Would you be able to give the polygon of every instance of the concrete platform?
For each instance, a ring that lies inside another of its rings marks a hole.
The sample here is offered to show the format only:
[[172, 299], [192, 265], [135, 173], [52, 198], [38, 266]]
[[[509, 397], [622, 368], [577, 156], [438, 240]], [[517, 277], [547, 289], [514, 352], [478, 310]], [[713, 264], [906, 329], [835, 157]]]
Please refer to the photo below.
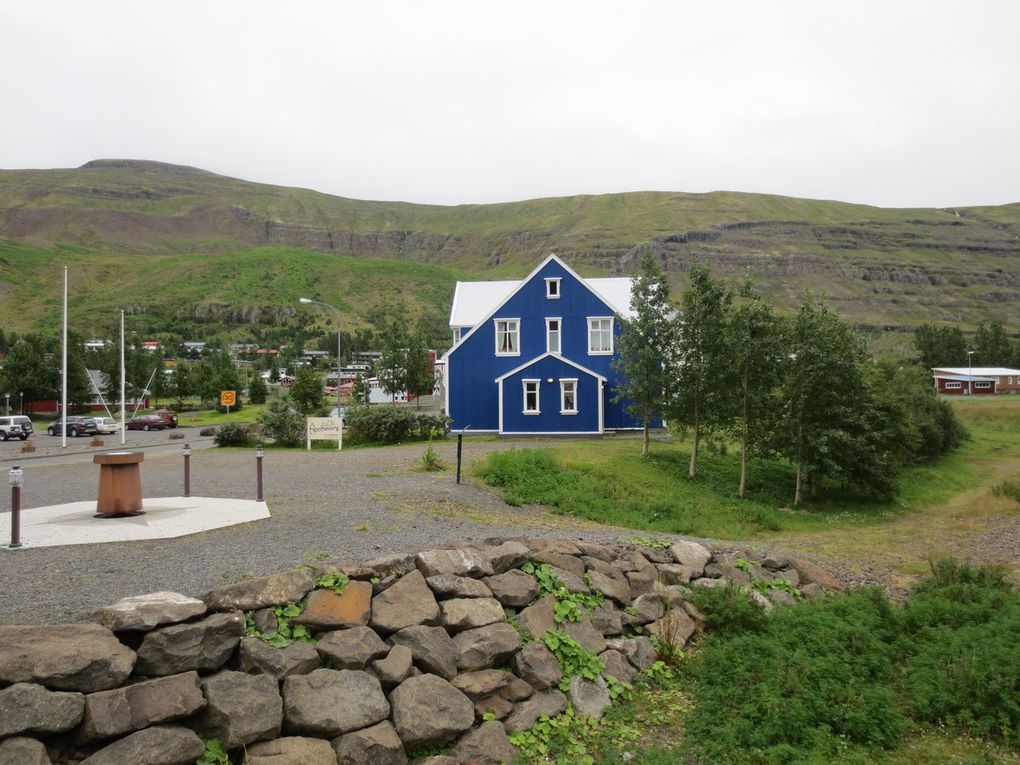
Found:
[[[25, 509], [21, 511], [21, 541], [25, 548], [90, 544], [172, 538], [269, 518], [270, 514], [266, 503], [239, 499], [194, 497], [171, 497], [167, 498], [144, 498], [143, 515], [117, 518], [96, 518], [96, 500]], [[11, 515], [8, 511], [0, 514], [0, 551], [9, 551], [11, 524]]]

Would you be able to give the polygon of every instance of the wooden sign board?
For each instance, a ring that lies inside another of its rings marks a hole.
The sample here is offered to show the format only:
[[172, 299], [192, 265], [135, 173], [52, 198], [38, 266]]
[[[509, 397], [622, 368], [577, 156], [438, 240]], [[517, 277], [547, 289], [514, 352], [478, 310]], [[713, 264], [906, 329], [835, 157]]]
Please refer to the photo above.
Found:
[[317, 418], [307, 417], [306, 434], [307, 441], [306, 448], [310, 450], [312, 440], [338, 440], [338, 449], [342, 449], [343, 424], [341, 418]]

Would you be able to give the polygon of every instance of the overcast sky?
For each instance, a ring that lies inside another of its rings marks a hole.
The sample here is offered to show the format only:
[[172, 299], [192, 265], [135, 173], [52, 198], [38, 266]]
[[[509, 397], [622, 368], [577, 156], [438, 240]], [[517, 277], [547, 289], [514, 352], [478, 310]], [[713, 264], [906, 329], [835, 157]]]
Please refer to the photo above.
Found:
[[253, 181], [306, 187], [348, 197], [447, 204], [642, 190], [764, 192], [898, 207], [1020, 203], [1020, 1], [822, 1], [576, 2], [398, 1], [326, 2], [187, 2], [0, 0], [0, 168], [74, 167], [99, 157], [143, 158], [186, 164]]

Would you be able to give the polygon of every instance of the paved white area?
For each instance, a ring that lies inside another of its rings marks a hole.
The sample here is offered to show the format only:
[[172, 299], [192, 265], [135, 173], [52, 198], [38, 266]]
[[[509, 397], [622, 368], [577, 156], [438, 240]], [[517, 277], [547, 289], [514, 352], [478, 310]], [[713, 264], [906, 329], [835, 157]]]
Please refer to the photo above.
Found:
[[[27, 548], [67, 545], [76, 545], [171, 538], [269, 518], [270, 514], [266, 503], [251, 500], [199, 497], [170, 497], [166, 498], [143, 498], [143, 515], [118, 518], [95, 518], [97, 504], [95, 500], [26, 509], [21, 511], [20, 541]], [[11, 515], [9, 511], [0, 514], [0, 547], [7, 547], [11, 540]]]

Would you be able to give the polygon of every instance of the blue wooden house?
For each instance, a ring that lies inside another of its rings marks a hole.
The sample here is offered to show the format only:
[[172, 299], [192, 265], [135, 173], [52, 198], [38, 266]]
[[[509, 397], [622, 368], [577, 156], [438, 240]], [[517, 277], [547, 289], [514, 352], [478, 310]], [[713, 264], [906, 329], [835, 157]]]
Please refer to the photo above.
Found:
[[620, 377], [611, 367], [621, 319], [630, 317], [632, 278], [582, 278], [555, 255], [550, 255], [523, 281], [457, 282], [450, 319], [454, 345], [445, 355], [446, 407], [454, 431], [549, 435], [600, 434], [606, 430], [637, 429], [641, 425], [612, 400]]

